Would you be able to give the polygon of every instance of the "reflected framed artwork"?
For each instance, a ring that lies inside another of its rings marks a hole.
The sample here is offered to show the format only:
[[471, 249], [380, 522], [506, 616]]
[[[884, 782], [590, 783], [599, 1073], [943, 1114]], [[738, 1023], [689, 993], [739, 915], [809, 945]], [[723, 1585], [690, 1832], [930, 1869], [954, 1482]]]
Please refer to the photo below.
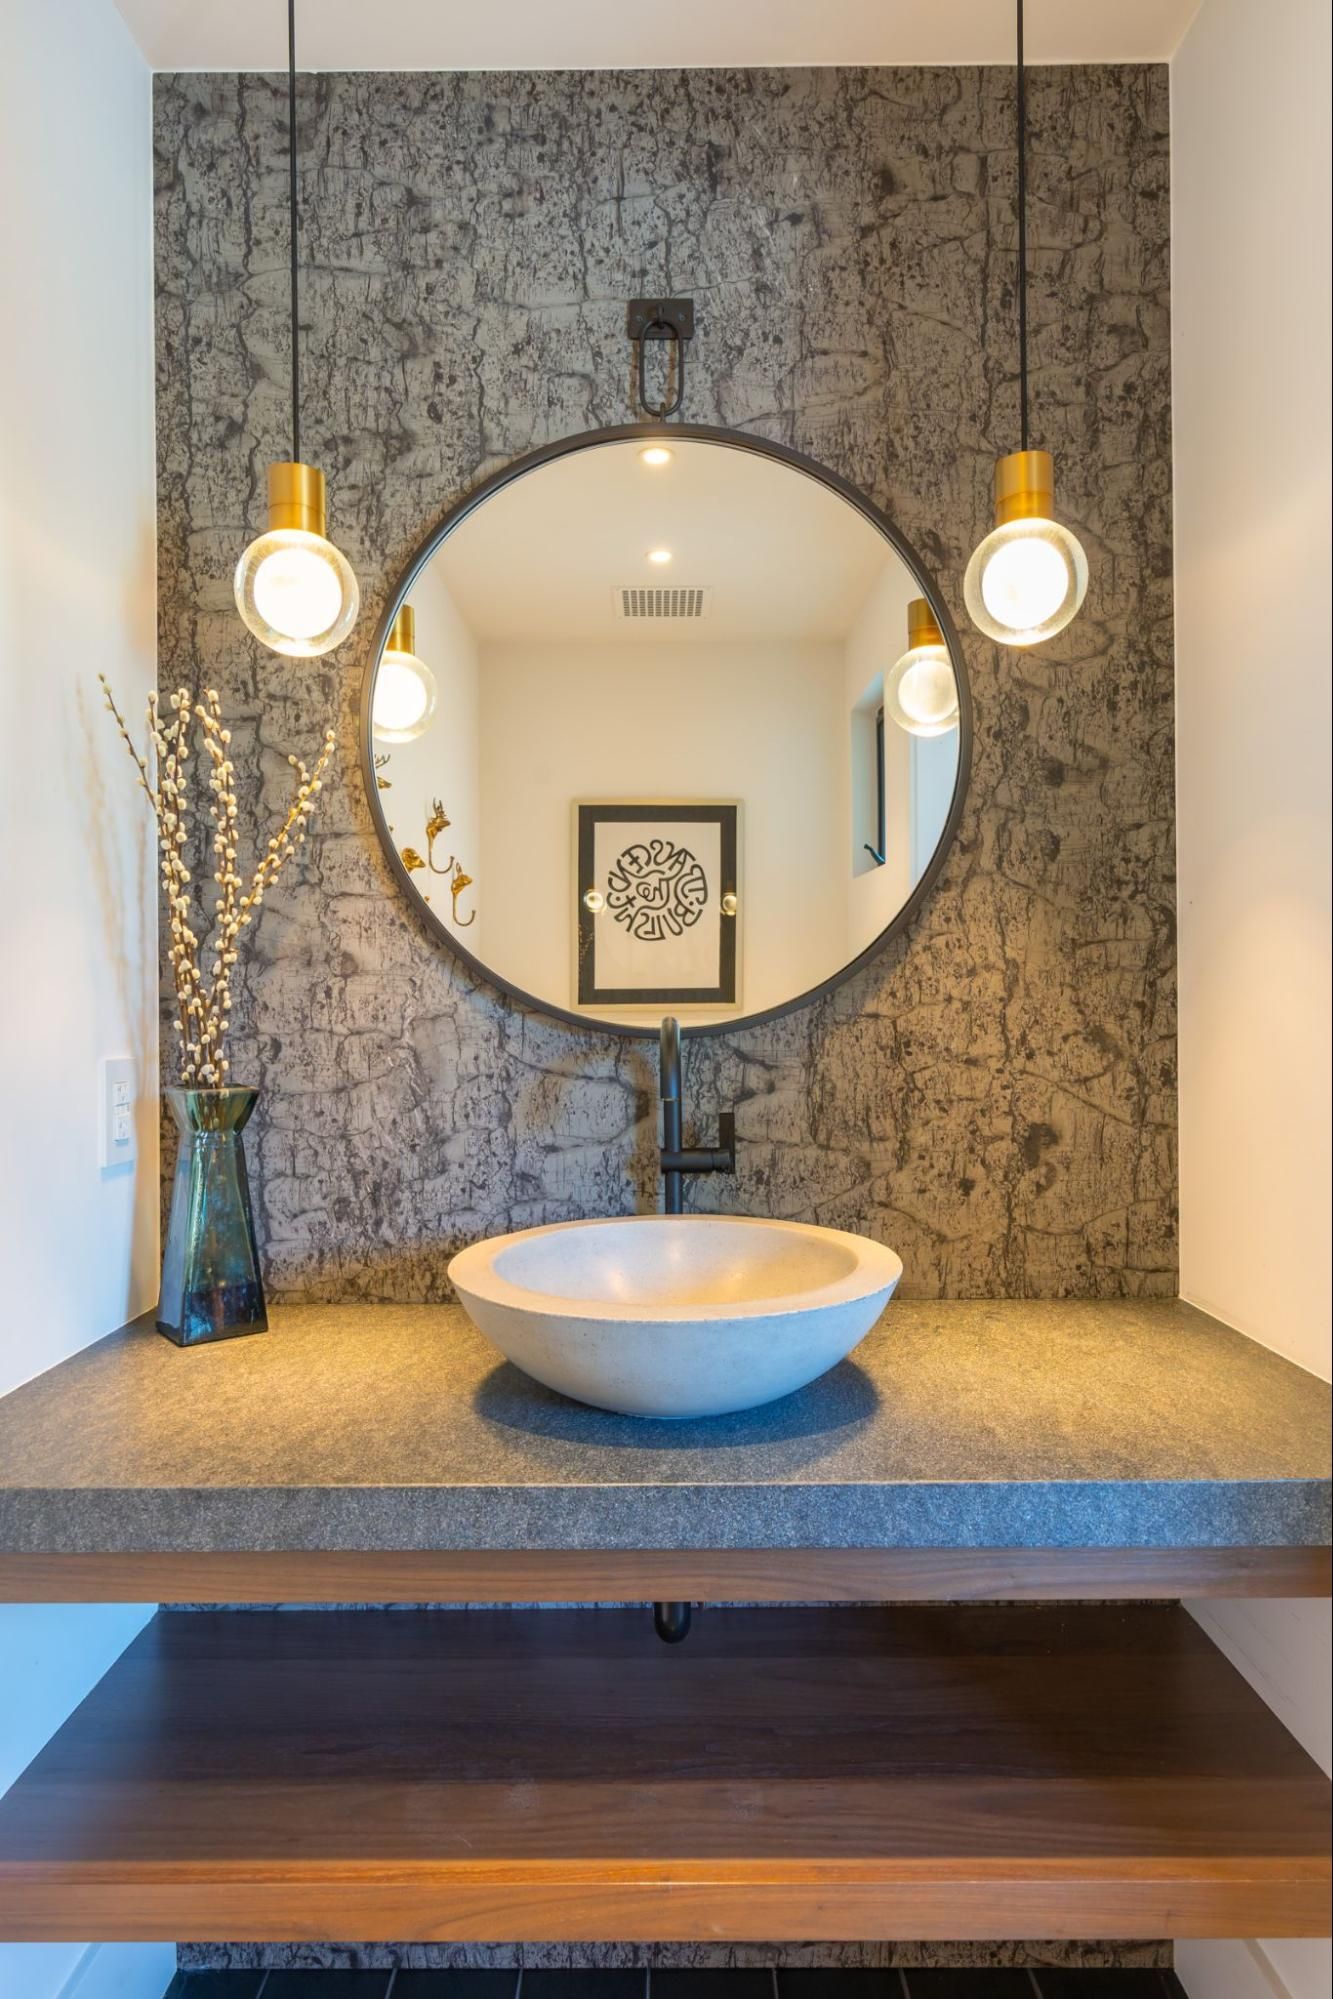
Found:
[[737, 1006], [740, 908], [738, 878], [740, 804], [736, 802], [580, 802], [575, 806], [577, 1006]]

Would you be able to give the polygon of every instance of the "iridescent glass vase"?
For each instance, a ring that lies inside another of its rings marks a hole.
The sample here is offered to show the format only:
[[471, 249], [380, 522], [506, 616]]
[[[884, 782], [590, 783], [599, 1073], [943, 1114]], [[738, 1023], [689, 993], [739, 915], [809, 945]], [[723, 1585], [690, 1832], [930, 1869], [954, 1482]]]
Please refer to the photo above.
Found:
[[259, 1093], [250, 1087], [170, 1088], [165, 1092], [180, 1135], [156, 1324], [159, 1331], [183, 1347], [263, 1330], [267, 1323], [242, 1135]]

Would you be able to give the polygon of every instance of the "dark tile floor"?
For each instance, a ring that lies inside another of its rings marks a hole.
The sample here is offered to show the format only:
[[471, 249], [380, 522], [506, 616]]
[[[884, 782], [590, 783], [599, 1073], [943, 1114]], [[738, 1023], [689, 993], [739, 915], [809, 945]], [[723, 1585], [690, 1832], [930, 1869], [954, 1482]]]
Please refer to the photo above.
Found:
[[1170, 1971], [1151, 1969], [932, 1969], [914, 1970], [594, 1970], [322, 1971], [194, 1971], [178, 1973], [163, 1999], [1183, 1999], [1183, 1989]]

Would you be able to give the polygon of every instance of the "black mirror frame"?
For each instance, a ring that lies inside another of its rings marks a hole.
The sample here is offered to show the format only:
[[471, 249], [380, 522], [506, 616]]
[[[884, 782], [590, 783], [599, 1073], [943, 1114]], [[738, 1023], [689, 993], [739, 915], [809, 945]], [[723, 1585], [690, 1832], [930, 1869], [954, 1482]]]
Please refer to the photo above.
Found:
[[959, 760], [950, 807], [934, 853], [910, 896], [886, 928], [839, 971], [791, 999], [761, 1011], [682, 1028], [691, 1037], [722, 1035], [774, 1021], [827, 995], [864, 968], [894, 938], [911, 924], [936, 882], [959, 830], [970, 778], [973, 743], [972, 701], [965, 662], [954, 622], [936, 584], [905, 537], [888, 516], [853, 485], [812, 458], [766, 438], [717, 426], [653, 422], [611, 427], [574, 434], [527, 453], [488, 477], [450, 508], [413, 555], [382, 616], [363, 677], [359, 725], [361, 770], [372, 818], [395, 879], [429, 934], [443, 942], [481, 984], [491, 986], [529, 1011], [587, 1031], [630, 1039], [653, 1039], [659, 1034], [657, 1018], [640, 1026], [571, 1011], [513, 985], [467, 949], [417, 891], [390, 832], [376, 777], [371, 716], [373, 690], [380, 658], [394, 620], [421, 570], [448, 536], [501, 489], [541, 467], [573, 453], [609, 443], [697, 440], [749, 451], [815, 479], [856, 509], [883, 537], [912, 572], [937, 621], [953, 665], [959, 700]]

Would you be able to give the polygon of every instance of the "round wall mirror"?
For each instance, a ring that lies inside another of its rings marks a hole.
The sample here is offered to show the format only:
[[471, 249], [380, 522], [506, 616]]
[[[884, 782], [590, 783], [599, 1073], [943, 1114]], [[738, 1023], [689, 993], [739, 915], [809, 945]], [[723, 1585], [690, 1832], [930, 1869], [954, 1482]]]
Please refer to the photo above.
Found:
[[378, 827], [397, 876], [436, 934], [493, 983], [544, 1011], [622, 1033], [652, 1033], [666, 1012], [697, 1030], [775, 1015], [840, 981], [905, 922], [933, 880], [958, 823], [970, 759], [970, 702], [958, 641], [934, 585], [894, 526], [852, 487], [785, 448], [726, 431], [644, 425], [572, 438], [513, 464], [451, 512], [416, 555], [394, 598], [367, 677], [361, 722], [365, 775]]

